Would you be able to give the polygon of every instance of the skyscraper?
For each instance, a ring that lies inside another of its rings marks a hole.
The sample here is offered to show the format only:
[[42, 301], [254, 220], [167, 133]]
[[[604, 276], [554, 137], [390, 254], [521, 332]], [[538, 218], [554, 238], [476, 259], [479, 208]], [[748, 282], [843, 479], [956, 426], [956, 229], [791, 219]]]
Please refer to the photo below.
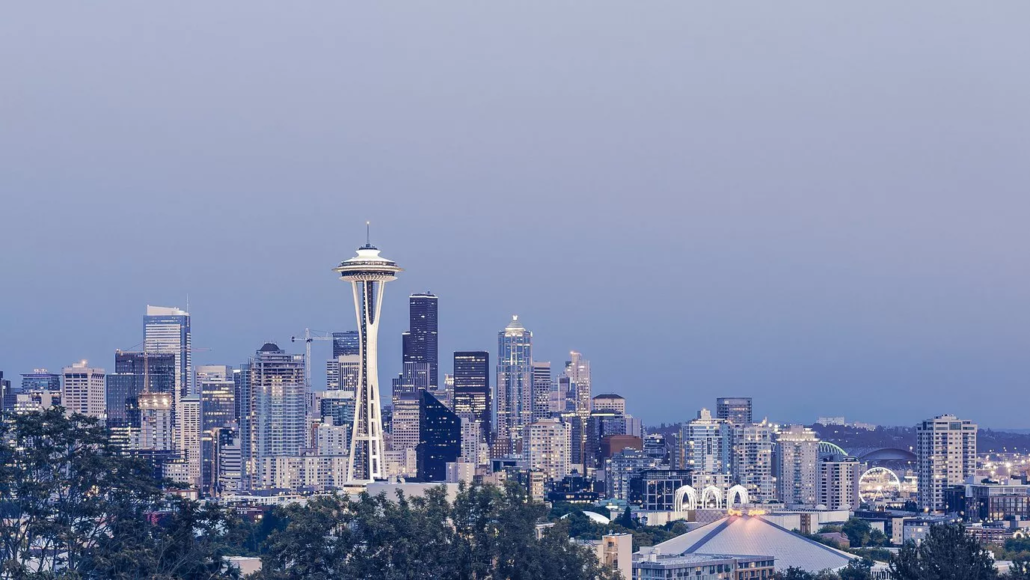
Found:
[[453, 354], [454, 380], [453, 408], [456, 414], [479, 424], [482, 431], [482, 442], [489, 442], [491, 438], [492, 424], [492, 405], [489, 378], [489, 353], [484, 351], [458, 351]]
[[570, 351], [570, 360], [566, 362], [565, 373], [570, 382], [570, 395], [574, 397], [576, 413], [584, 418], [589, 417], [591, 410], [591, 385], [590, 362], [582, 358], [582, 354], [576, 351]]
[[360, 376], [361, 359], [360, 352], [360, 338], [357, 331], [333, 332], [333, 359], [327, 362], [327, 391], [342, 390], [355, 393], [358, 387]]
[[551, 418], [551, 399], [550, 401], [552, 387], [551, 362], [540, 362], [534, 361], [532, 366], [533, 370], [533, 421]]
[[127, 449], [133, 448], [133, 441], [139, 438], [137, 432], [141, 427], [141, 419], [139, 397], [146, 393], [162, 393], [171, 396], [174, 388], [175, 372], [175, 357], [171, 354], [151, 354], [144, 352], [131, 352], [115, 351], [115, 372], [107, 376], [106, 385], [106, 425], [110, 430], [115, 443]]
[[500, 446], [510, 452], [517, 451], [524, 427], [532, 422], [533, 409], [532, 402], [532, 334], [519, 321], [516, 315], [498, 336], [497, 391], [497, 437]]
[[417, 472], [420, 481], [444, 481], [446, 477], [446, 463], [456, 461], [461, 455], [461, 419], [426, 390], [419, 393], [419, 440], [416, 450]]
[[273, 343], [265, 343], [243, 367], [241, 390], [241, 452], [247, 481], [252, 489], [262, 487], [265, 482], [276, 481], [276, 463], [270, 459], [283, 456], [299, 456], [305, 445], [306, 405], [304, 356], [288, 354]]
[[351, 481], [372, 481], [383, 477], [383, 456], [384, 450], [378, 376], [378, 334], [383, 293], [386, 282], [392, 281], [402, 269], [394, 262], [380, 256], [380, 251], [368, 242], [357, 250], [358, 255], [342, 262], [333, 270], [340, 274], [342, 279], [351, 283], [358, 326], [361, 361], [361, 371], [356, 400], [356, 412], [349, 460], [348, 476]]
[[942, 415], [922, 422], [917, 427], [917, 441], [916, 450], [918, 466], [918, 508], [936, 511], [944, 509], [944, 488], [953, 485], [962, 484], [967, 477], [975, 474], [976, 464], [976, 451], [978, 426], [970, 421], [959, 419], [953, 415]]
[[527, 425], [524, 444], [525, 448], [524, 454], [528, 468], [532, 470], [539, 469], [544, 473], [547, 480], [558, 481], [570, 473], [570, 426], [555, 419], [543, 419]]
[[151, 354], [171, 354], [175, 356], [175, 388], [179, 397], [194, 394], [192, 386], [192, 366], [191, 321], [189, 313], [174, 307], [161, 307], [148, 305], [144, 320], [145, 330], [144, 351]]
[[735, 425], [744, 425], [752, 423], [752, 399], [749, 397], [731, 397], [727, 398], [717, 398], [716, 418], [726, 420]]
[[732, 479], [745, 487], [752, 502], [757, 503], [766, 503], [774, 500], [776, 493], [772, 465], [772, 458], [774, 447], [772, 426], [764, 421], [758, 424], [733, 425], [734, 439], [732, 458]]
[[817, 504], [826, 506], [829, 510], [848, 509], [855, 509], [860, 505], [861, 499], [859, 495], [858, 482], [864, 470], [864, 465], [860, 463], [858, 459], [853, 457], [843, 457], [838, 455], [824, 457], [819, 460], [818, 491]]
[[89, 367], [87, 361], [83, 360], [63, 369], [63, 381], [61, 397], [62, 403], [68, 413], [79, 413], [101, 419], [105, 419], [106, 403], [106, 396], [105, 373], [103, 369]]
[[438, 381], [438, 298], [429, 292], [422, 294], [412, 294], [409, 298], [409, 331], [404, 333], [402, 342], [403, 358], [402, 362], [427, 363], [429, 375], [429, 387], [437, 387], [441, 384]]
[[196, 374], [197, 387], [200, 392], [202, 408], [202, 430], [205, 434], [214, 429], [230, 427], [237, 419], [235, 415], [236, 404], [235, 397], [235, 383], [233, 379], [233, 368], [227, 365], [203, 365], [197, 367]]
[[819, 441], [811, 429], [798, 425], [792, 425], [780, 431], [777, 437], [777, 483], [779, 499], [788, 507], [814, 507], [817, 503], [819, 473], [818, 456]]
[[188, 312], [174, 307], [162, 307], [148, 305], [144, 321], [144, 351], [149, 354], [170, 354], [175, 356], [173, 399], [173, 420], [175, 439], [181, 453], [182, 447], [181, 421], [178, 416], [182, 413], [180, 402], [183, 397], [195, 394], [192, 378], [191, 318]]
[[719, 484], [728, 482], [728, 476], [731, 470], [731, 454], [733, 446], [733, 428], [725, 419], [713, 418], [708, 409], [701, 409], [696, 419], [687, 422], [681, 429], [681, 447], [683, 451], [682, 460], [680, 464], [682, 469], [689, 469], [696, 473], [710, 475], [720, 475], [726, 477], [727, 481], [719, 481], [717, 477], [705, 482]]
[[17, 394], [13, 389], [11, 381], [3, 378], [3, 371], [0, 371], [0, 410], [5, 411], [13, 411], [17, 400]]

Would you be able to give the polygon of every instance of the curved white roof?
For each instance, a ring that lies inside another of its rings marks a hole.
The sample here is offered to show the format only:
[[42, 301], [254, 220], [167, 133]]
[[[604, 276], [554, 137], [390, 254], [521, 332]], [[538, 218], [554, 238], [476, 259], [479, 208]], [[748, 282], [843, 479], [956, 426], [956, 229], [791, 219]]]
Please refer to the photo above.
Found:
[[790, 567], [797, 567], [813, 573], [828, 569], [835, 570], [845, 567], [855, 556], [819, 543], [799, 535], [759, 517], [731, 516], [698, 528], [652, 547], [664, 555], [699, 554], [727, 554], [775, 557], [775, 570], [784, 570]]

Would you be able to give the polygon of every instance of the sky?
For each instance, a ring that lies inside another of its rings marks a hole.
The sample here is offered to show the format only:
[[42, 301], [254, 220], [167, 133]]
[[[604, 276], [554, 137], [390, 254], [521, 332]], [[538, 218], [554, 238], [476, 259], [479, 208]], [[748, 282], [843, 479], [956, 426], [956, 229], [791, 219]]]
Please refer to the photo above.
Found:
[[[307, 328], [324, 331], [355, 328], [351, 291], [330, 270], [365, 241], [365, 220], [372, 221], [372, 242], [406, 270], [387, 287], [381, 332], [382, 382], [399, 371], [408, 294], [430, 290], [440, 297], [441, 373], [450, 372], [453, 350], [497, 350], [497, 334], [515, 313], [534, 334], [535, 357], [560, 368], [571, 349], [591, 360], [594, 392], [618, 392], [646, 424], [687, 420], [722, 396], [753, 396], [756, 416], [787, 422], [842, 415], [851, 420], [907, 425], [948, 412], [991, 427], [1026, 428], [1030, 383], [1030, 228], [1030, 3], [1021, 0], [990, 2], [580, 2], [286, 3], [259, 0], [212, 2], [9, 3], [0, 19], [0, 367], [8, 378], [41, 366], [54, 370], [81, 359], [111, 370], [114, 350], [140, 348], [146, 304], [185, 307], [188, 295], [197, 363], [240, 364], [267, 340], [301, 353], [289, 340]], [[316, 370], [328, 356], [328, 343], [314, 343]]]

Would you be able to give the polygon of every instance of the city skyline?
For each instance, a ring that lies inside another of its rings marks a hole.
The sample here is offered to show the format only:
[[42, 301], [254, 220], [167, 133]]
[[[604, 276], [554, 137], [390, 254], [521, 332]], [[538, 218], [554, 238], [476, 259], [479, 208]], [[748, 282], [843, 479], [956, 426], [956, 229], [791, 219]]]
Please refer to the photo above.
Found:
[[[535, 355], [558, 366], [571, 349], [591, 359], [595, 392], [621, 392], [650, 424], [687, 420], [714, 395], [754, 397], [756, 415], [808, 422], [828, 412], [870, 422], [910, 426], [928, 415], [960, 411], [986, 427], [1027, 428], [1015, 405], [996, 409], [980, 392], [1021, 397], [1030, 376], [1030, 277], [1022, 266], [1026, 241], [1030, 81], [1022, 72], [1030, 56], [1025, 2], [989, 10], [916, 2], [886, 14], [867, 4], [839, 7], [756, 6], [745, 19], [734, 7], [676, 5], [627, 17], [621, 6], [426, 7], [403, 14], [384, 6], [341, 6], [285, 15], [229, 2], [202, 16], [143, 5], [115, 14], [70, 5], [63, 19], [32, 3], [15, 6], [0, 25], [0, 46], [15, 84], [0, 115], [4, 301], [0, 309], [0, 367], [8, 378], [43, 366], [55, 371], [81, 358], [109, 370], [113, 349], [138, 350], [138, 312], [147, 304], [190, 306], [197, 363], [239, 364], [266, 341], [285, 346], [305, 328], [339, 332], [350, 313], [324, 269], [350, 250], [364, 220], [372, 220], [374, 238], [408, 269], [384, 303], [382, 377], [398, 373], [406, 297], [428, 289], [441, 298], [439, 351], [493, 350], [493, 335], [513, 313], [535, 331]], [[614, 265], [656, 274], [643, 291], [637, 276], [613, 275]], [[255, 261], [277, 265], [276, 276], [255, 277]], [[226, 44], [227, 24], [249, 15]]]

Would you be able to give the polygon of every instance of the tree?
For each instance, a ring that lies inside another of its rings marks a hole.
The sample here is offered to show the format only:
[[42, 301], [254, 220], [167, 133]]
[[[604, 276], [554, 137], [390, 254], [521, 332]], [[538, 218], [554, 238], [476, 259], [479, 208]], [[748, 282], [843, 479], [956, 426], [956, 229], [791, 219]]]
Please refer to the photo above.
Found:
[[616, 578], [611, 570], [602, 570], [592, 551], [568, 539], [569, 521], [560, 520], [537, 537], [537, 524], [548, 512], [544, 505], [530, 500], [523, 488], [513, 484], [503, 489], [480, 485], [461, 487], [453, 503], [448, 502], [443, 487], [430, 488], [422, 497], [409, 498], [399, 493], [395, 499], [364, 494], [355, 500], [343, 497], [322, 498], [305, 505], [286, 508], [279, 514], [290, 523], [270, 536], [261, 574], [264, 579], [285, 580], [331, 577], [399, 579], [476, 579], [505, 578], [510, 580]]
[[201, 506], [194, 502], [164, 496], [160, 480], [155, 478], [149, 462], [120, 454], [96, 419], [80, 415], [67, 416], [60, 407], [40, 412], [0, 415], [0, 578], [45, 578], [104, 579], [137, 578], [174, 579], [229, 578], [236, 575], [225, 559], [229, 546], [239, 541], [234, 535], [239, 528], [233, 514], [217, 506]]
[[41, 412], [0, 415], [0, 577], [8, 578], [61, 570], [66, 574], [84, 573], [95, 558], [97, 549], [108, 542], [113, 535], [136, 533], [145, 521], [144, 514], [161, 496], [161, 489], [147, 462], [120, 455], [110, 442], [106, 431], [95, 418], [78, 415], [66, 416], [62, 408], [56, 407]]
[[1030, 557], [1023, 555], [1015, 558], [1011, 561], [1009, 571], [1002, 577], [1006, 580], [1030, 580]]
[[776, 580], [815, 580], [815, 576], [812, 574], [800, 568], [794, 567], [789, 567], [784, 571], [776, 574]]
[[837, 577], [841, 580], [871, 580], [873, 563], [871, 559], [864, 558], [853, 560], [847, 566], [836, 573]]
[[999, 578], [990, 554], [977, 539], [966, 534], [964, 527], [960, 525], [933, 525], [926, 538], [918, 546], [912, 542], [906, 543], [890, 562], [891, 575], [898, 580], [986, 580]]
[[633, 529], [636, 527], [636, 523], [633, 519], [631, 514], [631, 510], [628, 505], [620, 516], [617, 521], [618, 524], [628, 529]]

